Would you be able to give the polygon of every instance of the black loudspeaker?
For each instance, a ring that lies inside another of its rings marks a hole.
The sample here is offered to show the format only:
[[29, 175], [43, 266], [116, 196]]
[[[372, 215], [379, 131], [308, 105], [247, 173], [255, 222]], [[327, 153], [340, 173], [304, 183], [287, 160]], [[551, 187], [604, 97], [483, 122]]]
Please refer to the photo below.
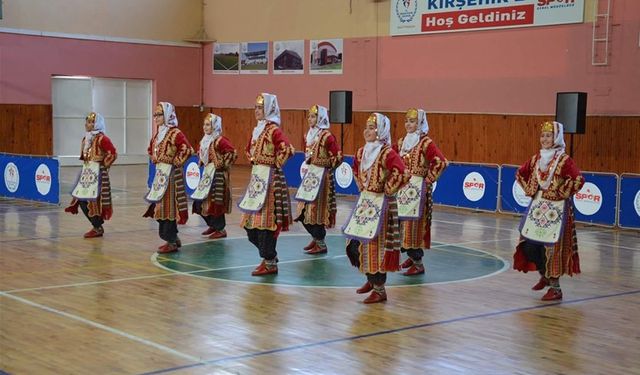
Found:
[[587, 93], [581, 92], [558, 92], [557, 94], [555, 119], [564, 125], [564, 132], [566, 133], [585, 134], [587, 97]]
[[339, 123], [343, 124], [352, 122], [352, 91], [330, 91], [330, 98], [329, 119], [331, 123]]

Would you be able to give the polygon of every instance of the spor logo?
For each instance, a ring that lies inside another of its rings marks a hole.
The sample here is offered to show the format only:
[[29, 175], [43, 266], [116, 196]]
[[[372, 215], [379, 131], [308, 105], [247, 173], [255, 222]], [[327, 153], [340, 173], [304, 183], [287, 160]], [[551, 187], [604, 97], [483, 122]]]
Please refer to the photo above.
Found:
[[20, 180], [19, 171], [17, 167], [13, 162], [9, 162], [6, 166], [4, 172], [4, 179], [5, 185], [8, 191], [12, 193], [16, 192], [18, 188]]
[[640, 215], [640, 189], [635, 196], [634, 203], [634, 207], [636, 212], [639, 217]]
[[51, 173], [49, 168], [45, 164], [41, 164], [37, 167], [34, 178], [37, 190], [40, 194], [44, 196], [48, 194], [51, 188], [52, 181], [51, 180]]
[[594, 183], [586, 182], [582, 188], [573, 198], [574, 203], [579, 212], [586, 216], [592, 215], [598, 212], [602, 205], [603, 198], [600, 190]]
[[351, 167], [348, 163], [344, 162], [335, 170], [335, 176], [337, 184], [342, 188], [346, 189], [350, 186], [353, 180], [353, 173]]
[[407, 23], [413, 21], [414, 18], [417, 12], [418, 6], [418, 0], [396, 0], [396, 6], [395, 8], [397, 17], [401, 23]]
[[485, 192], [485, 181], [482, 175], [477, 172], [471, 172], [464, 178], [463, 185], [463, 193], [467, 199], [474, 202], [480, 200], [484, 196]]
[[200, 171], [198, 166], [195, 162], [191, 162], [187, 167], [186, 172], [186, 180], [187, 186], [191, 189], [196, 189], [199, 183], [200, 177]]

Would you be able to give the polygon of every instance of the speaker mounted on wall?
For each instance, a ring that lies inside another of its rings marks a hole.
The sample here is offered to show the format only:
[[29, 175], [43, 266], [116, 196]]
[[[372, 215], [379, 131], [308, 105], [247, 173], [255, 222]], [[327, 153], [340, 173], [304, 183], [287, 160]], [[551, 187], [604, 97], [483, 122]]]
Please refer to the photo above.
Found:
[[352, 122], [352, 91], [330, 91], [329, 119], [331, 123], [348, 124]]
[[564, 125], [564, 132], [570, 134], [585, 134], [586, 117], [587, 93], [583, 92], [558, 92], [556, 100], [556, 110], [555, 119]]

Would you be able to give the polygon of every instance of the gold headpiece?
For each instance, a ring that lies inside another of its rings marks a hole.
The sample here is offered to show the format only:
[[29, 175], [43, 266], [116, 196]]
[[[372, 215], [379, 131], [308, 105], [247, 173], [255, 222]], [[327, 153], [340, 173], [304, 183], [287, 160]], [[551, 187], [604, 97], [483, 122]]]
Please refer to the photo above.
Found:
[[261, 94], [257, 97], [256, 102], [256, 104], [259, 105], [263, 106], [264, 104], [264, 98], [262, 94]]
[[413, 108], [411, 108], [407, 110], [406, 114], [406, 118], [411, 119], [417, 119], [418, 117], [418, 113], [417, 109]]
[[213, 125], [215, 118], [216, 115], [212, 113], [208, 113], [206, 117], [205, 118], [205, 123], [208, 119], [210, 121], [212, 125]]
[[313, 105], [310, 109], [309, 112], [317, 115], [318, 113], [318, 107], [317, 105]]
[[375, 114], [371, 114], [368, 118], [367, 120], [367, 124], [372, 124], [377, 126], [377, 116]]
[[87, 121], [91, 120], [95, 122], [96, 118], [96, 114], [95, 112], [91, 112], [86, 118]]
[[547, 121], [541, 124], [541, 132], [547, 132], [554, 133], [554, 124], [551, 122]]

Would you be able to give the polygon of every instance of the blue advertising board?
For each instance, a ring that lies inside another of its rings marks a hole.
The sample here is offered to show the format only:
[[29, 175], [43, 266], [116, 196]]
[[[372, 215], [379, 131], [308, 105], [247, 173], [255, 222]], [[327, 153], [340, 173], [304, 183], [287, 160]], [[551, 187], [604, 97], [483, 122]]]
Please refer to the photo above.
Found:
[[498, 184], [500, 176], [500, 168], [496, 165], [487, 165], [464, 163], [453, 163], [452, 161], [442, 174], [435, 185], [433, 192], [433, 199], [434, 203], [458, 207], [490, 211], [496, 211], [498, 202]]
[[585, 178], [585, 183], [579, 192], [573, 196], [574, 210], [576, 221], [580, 222], [611, 226], [616, 224], [617, 203], [618, 181], [618, 175], [609, 173], [581, 172]]
[[636, 229], [640, 229], [640, 174], [622, 174], [620, 177], [620, 200], [618, 216], [618, 225], [623, 228]]
[[501, 165], [500, 194], [500, 212], [507, 213], [524, 214], [531, 201], [531, 198], [526, 196], [524, 191], [516, 181], [516, 173], [519, 167], [512, 165]]
[[58, 160], [50, 157], [19, 155], [0, 153], [0, 170], [3, 174], [3, 181], [0, 185], [0, 196], [14, 198], [45, 202], [59, 204], [60, 193], [59, 164]]

